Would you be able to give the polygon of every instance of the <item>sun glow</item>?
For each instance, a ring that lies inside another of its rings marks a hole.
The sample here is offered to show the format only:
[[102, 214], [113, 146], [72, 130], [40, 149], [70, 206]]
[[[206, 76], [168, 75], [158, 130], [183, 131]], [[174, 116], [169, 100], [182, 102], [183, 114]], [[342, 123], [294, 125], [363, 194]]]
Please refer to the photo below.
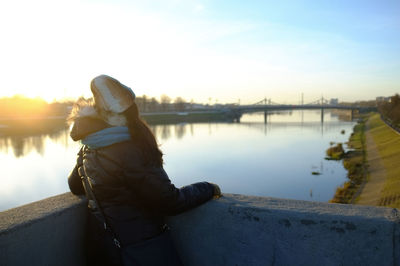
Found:
[[45, 115], [48, 110], [48, 103], [40, 98], [28, 98], [21, 95], [17, 95], [9, 98], [0, 98], [0, 114], [3, 116], [20, 116], [27, 117], [33, 114], [38, 116]]

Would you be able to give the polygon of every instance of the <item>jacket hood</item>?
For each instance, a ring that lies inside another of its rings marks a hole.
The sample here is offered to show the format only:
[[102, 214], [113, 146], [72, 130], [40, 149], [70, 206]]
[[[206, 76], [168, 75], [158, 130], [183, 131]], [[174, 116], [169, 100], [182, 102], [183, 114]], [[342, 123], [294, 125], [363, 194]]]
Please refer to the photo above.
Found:
[[80, 140], [93, 133], [106, 128], [112, 127], [102, 119], [95, 109], [93, 100], [80, 99], [74, 106], [68, 118], [68, 122], [73, 125], [72, 126], [70, 134], [71, 138], [75, 141]]

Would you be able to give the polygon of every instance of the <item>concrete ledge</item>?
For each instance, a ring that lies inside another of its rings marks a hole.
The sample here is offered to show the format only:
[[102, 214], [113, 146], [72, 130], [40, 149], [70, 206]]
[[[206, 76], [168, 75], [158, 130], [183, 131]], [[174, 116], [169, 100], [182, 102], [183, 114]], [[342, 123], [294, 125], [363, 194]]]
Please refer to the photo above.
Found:
[[[399, 218], [397, 209], [322, 203], [227, 194], [220, 199], [211, 201], [189, 212], [168, 219], [176, 245], [185, 265], [400, 265], [399, 234]], [[84, 265], [84, 232], [86, 220], [86, 205], [84, 199], [76, 197], [69, 193], [61, 195], [0, 213], [0, 265]]]
[[169, 220], [178, 249], [185, 265], [399, 265], [399, 217], [396, 209], [351, 205], [332, 204], [260, 197], [255, 197], [239, 195], [226, 195], [219, 200], [210, 202], [196, 209], [173, 218]]
[[0, 213], [0, 265], [63, 265], [68, 266], [85, 264], [85, 231], [87, 215], [85, 199], [74, 196], [70, 193], [63, 194], [6, 211]]

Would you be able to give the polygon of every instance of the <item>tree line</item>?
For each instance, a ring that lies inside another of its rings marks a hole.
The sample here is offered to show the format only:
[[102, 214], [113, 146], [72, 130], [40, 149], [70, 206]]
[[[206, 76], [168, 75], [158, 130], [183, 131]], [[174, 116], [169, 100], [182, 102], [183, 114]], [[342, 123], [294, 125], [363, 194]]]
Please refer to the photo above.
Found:
[[184, 99], [181, 96], [174, 99], [175, 100], [164, 94], [160, 96], [160, 102], [154, 97], [149, 97], [145, 95], [136, 97], [135, 101], [138, 107], [141, 112], [157, 112], [178, 111], [183, 111], [187, 109], [193, 108], [194, 104], [193, 100], [189, 103]]
[[[67, 116], [75, 102], [73, 101], [68, 101], [47, 103], [46, 101], [40, 98], [30, 98], [20, 95], [15, 95], [17, 96], [0, 98], [0, 118], [17, 117], [32, 117], [55, 116]], [[162, 94], [159, 100], [154, 97], [149, 97], [145, 95], [136, 97], [135, 101], [138, 107], [141, 112], [160, 112], [177, 111], [192, 110], [203, 106], [204, 108], [209, 107], [209, 105], [195, 104], [192, 99], [189, 103], [183, 97], [177, 97], [174, 99], [164, 94]]]
[[389, 101], [383, 101], [378, 103], [378, 109], [382, 116], [387, 120], [393, 125], [399, 127], [400, 127], [400, 95], [398, 94], [393, 95], [395, 96], [391, 96]]

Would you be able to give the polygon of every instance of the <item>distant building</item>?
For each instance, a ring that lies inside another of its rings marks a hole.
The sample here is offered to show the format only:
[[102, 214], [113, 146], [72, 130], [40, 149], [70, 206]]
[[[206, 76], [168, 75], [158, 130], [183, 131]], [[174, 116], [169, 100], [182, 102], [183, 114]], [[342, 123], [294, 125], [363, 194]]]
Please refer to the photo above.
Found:
[[391, 98], [392, 97], [388, 97], [378, 96], [380, 97], [376, 97], [376, 102], [390, 102]]
[[329, 104], [332, 105], [338, 105], [339, 103], [338, 98], [331, 98]]
[[192, 105], [192, 109], [206, 109], [207, 107], [203, 104], [193, 103]]

